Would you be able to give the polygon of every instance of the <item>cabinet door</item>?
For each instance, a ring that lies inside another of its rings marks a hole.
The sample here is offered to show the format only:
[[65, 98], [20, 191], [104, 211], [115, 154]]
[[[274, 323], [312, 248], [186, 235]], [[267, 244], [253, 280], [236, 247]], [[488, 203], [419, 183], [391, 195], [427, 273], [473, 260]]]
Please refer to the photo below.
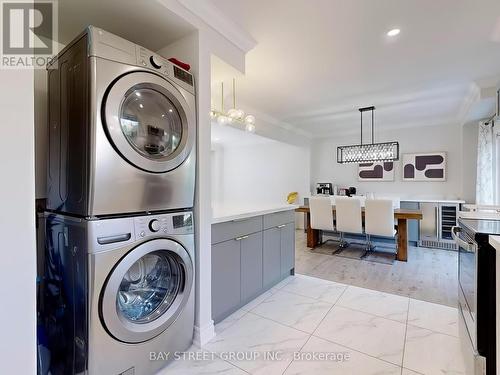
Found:
[[261, 232], [247, 236], [249, 237], [241, 240], [241, 297], [243, 302], [248, 301], [257, 295], [263, 289], [263, 236]]
[[[408, 240], [412, 242], [418, 242], [419, 240], [419, 224], [418, 220], [408, 220], [407, 228], [408, 232]], [[406, 209], [419, 209], [419, 203], [417, 202], [407, 202], [401, 201], [400, 207]]]
[[241, 284], [240, 241], [233, 240], [229, 240], [212, 246], [212, 316], [215, 322], [219, 322], [221, 320], [235, 308], [240, 304], [241, 298]]
[[282, 227], [281, 228], [281, 274], [285, 277], [290, 275], [290, 271], [294, 268], [295, 262], [295, 232], [294, 223], [289, 223]]
[[263, 248], [263, 280], [264, 288], [267, 288], [273, 285], [279, 281], [281, 277], [281, 230], [275, 227], [264, 231]]
[[422, 212], [423, 217], [419, 224], [420, 230], [420, 240], [438, 241], [439, 237], [439, 203], [434, 203], [420, 202], [419, 206]]

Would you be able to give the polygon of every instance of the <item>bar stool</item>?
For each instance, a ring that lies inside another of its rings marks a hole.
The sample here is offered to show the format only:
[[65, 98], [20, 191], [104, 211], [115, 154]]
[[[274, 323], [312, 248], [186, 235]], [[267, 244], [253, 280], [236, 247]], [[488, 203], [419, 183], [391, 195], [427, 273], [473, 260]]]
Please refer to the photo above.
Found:
[[361, 202], [359, 199], [347, 197], [336, 197], [335, 201], [336, 211], [336, 228], [340, 235], [340, 248], [336, 253], [340, 252], [345, 248], [349, 246], [348, 242], [344, 240], [344, 233], [363, 234], [361, 208]]
[[367, 247], [363, 258], [367, 255], [369, 251], [373, 251], [375, 248], [371, 242], [370, 236], [374, 235], [395, 238], [397, 231], [394, 226], [394, 213], [393, 200], [389, 199], [367, 199], [365, 203], [365, 232], [367, 236]]
[[310, 218], [310, 225], [312, 229], [320, 230], [320, 247], [323, 243], [322, 236], [322, 231], [335, 231], [334, 220], [331, 201], [329, 197], [320, 196], [317, 196], [309, 198]]

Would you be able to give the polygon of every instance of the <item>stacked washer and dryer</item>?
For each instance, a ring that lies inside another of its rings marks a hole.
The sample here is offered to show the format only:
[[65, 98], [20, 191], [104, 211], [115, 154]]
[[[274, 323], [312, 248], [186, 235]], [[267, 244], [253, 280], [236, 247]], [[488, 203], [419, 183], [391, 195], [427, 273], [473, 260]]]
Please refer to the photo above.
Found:
[[195, 262], [193, 219], [196, 128], [194, 80], [191, 74], [150, 51], [91, 25], [61, 52], [48, 69], [49, 140], [47, 209], [44, 215], [45, 233], [44, 272], [39, 304], [45, 344], [50, 350], [50, 374], [153, 374], [166, 364], [150, 360], [150, 352], [173, 352], [188, 349], [193, 339]]

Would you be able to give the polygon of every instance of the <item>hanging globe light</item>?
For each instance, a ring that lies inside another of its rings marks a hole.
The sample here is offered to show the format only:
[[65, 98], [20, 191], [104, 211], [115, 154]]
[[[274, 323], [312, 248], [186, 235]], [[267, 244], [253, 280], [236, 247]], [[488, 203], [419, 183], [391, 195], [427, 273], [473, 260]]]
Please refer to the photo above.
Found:
[[227, 113], [228, 117], [232, 118], [233, 119], [238, 120], [242, 119], [244, 115], [244, 111], [240, 109], [232, 108]]
[[217, 123], [220, 125], [225, 125], [231, 122], [231, 119], [228, 117], [224, 115], [219, 115], [217, 118]]
[[255, 132], [255, 125], [250, 123], [247, 123], [245, 126], [245, 130], [248, 132], [253, 133]]
[[235, 79], [233, 77], [233, 107], [226, 112], [224, 108], [224, 84], [225, 83], [221, 82], [221, 106], [220, 111], [213, 109], [210, 112], [210, 116], [212, 120], [216, 120], [218, 124], [225, 125], [231, 123], [235, 123], [244, 126], [246, 131], [251, 132], [255, 132], [255, 117], [252, 115], [246, 115], [245, 117], [245, 112], [243, 110], [236, 107], [235, 83]]
[[251, 115], [247, 115], [244, 120], [244, 121], [246, 124], [250, 124], [255, 125], [255, 116]]

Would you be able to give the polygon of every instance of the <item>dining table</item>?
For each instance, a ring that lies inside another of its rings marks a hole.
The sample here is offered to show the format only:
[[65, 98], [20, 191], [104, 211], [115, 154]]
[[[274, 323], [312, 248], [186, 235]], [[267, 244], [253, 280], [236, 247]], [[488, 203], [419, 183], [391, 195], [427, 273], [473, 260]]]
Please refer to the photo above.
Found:
[[[396, 258], [397, 260], [406, 262], [408, 259], [408, 248], [409, 244], [408, 233], [408, 220], [422, 220], [422, 211], [418, 209], [410, 209], [394, 208], [394, 217], [397, 222], [397, 243]], [[302, 205], [295, 209], [296, 212], [304, 213], [306, 217], [307, 247], [310, 248], [314, 248], [319, 245], [320, 237], [320, 230], [314, 229], [311, 227], [310, 212], [309, 206]], [[336, 209], [335, 205], [332, 205], [332, 209], [334, 217]], [[362, 209], [362, 216], [364, 219], [364, 206]]]

